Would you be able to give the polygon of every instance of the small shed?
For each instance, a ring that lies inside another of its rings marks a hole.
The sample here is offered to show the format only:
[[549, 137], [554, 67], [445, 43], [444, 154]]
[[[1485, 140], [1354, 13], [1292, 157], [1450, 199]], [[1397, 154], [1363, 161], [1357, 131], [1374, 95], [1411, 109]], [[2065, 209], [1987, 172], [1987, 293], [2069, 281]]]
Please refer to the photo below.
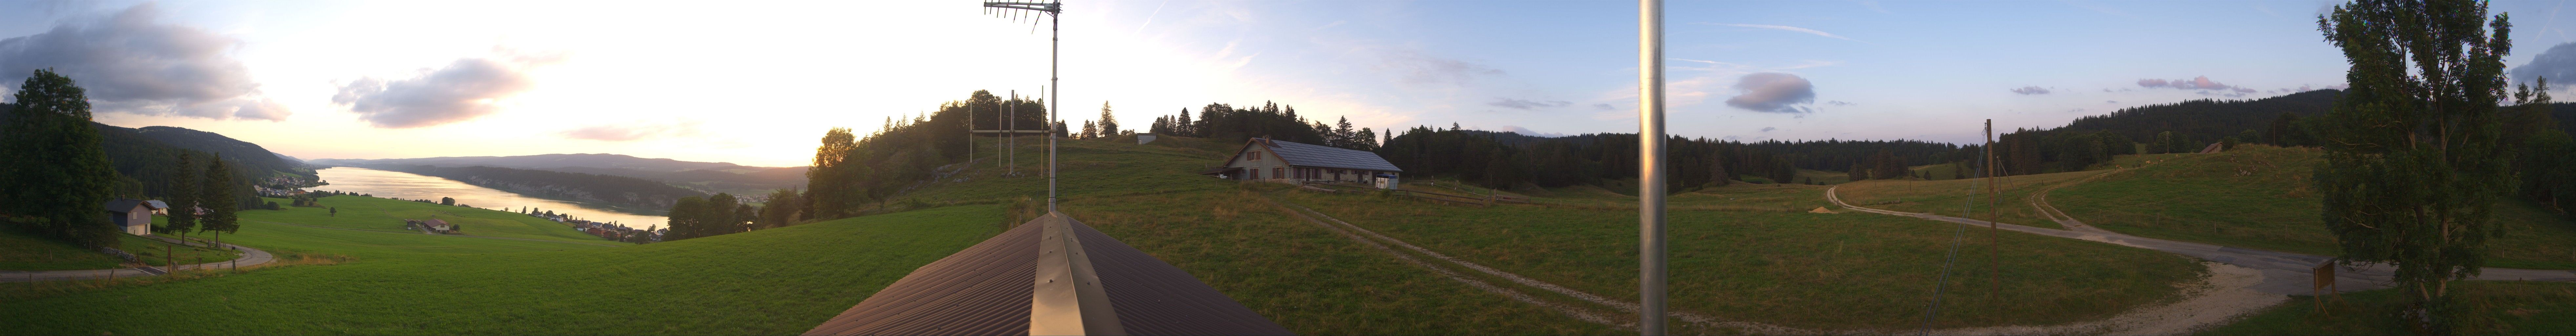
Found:
[[1235, 180], [1262, 180], [1303, 183], [1308, 182], [1334, 182], [1372, 184], [1393, 180], [1403, 171], [1372, 152], [1259, 138], [1250, 140], [1222, 165], [1200, 174]]
[[151, 217], [157, 211], [167, 209], [163, 202], [120, 198], [106, 202], [104, 206], [108, 214], [111, 224], [117, 226], [121, 232], [136, 235], [149, 235], [152, 222]]
[[1137, 144], [1141, 145], [1146, 144], [1152, 142], [1156, 140], [1156, 135], [1149, 133], [1136, 133]]

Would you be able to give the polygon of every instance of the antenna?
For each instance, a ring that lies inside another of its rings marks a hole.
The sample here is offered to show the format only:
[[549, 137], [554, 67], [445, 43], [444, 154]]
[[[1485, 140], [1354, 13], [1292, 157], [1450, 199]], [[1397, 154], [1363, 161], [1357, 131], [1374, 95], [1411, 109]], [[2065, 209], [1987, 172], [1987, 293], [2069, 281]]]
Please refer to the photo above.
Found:
[[[1051, 21], [1049, 86], [1042, 90], [1045, 94], [1049, 121], [1042, 127], [1047, 135], [1049, 143], [1048, 196], [1047, 210], [1051, 213], [1056, 212], [1057, 194], [1057, 172], [1055, 154], [1056, 138], [1053, 115], [1057, 109], [1056, 92], [1047, 90], [1060, 90], [1057, 74], [1060, 51], [1060, 19]], [[1012, 14], [1014, 22], [1022, 15], [1027, 15], [1031, 19], [1033, 33], [1038, 20], [1048, 17], [1058, 17], [1062, 12], [1062, 2], [1020, 2], [988, 1], [982, 3], [988, 12], [998, 9]], [[1036, 321], [1032, 321], [1031, 334], [1038, 334], [1042, 329]]]

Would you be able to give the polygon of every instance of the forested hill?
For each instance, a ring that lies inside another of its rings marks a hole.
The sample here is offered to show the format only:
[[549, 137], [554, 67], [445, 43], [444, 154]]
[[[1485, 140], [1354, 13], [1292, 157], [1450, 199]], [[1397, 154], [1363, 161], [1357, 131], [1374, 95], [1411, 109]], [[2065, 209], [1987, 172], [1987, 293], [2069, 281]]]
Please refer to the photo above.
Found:
[[655, 181], [629, 177], [481, 166], [463, 167], [444, 167], [420, 165], [350, 165], [373, 169], [403, 172], [444, 178], [479, 186], [532, 196], [614, 205], [640, 212], [651, 213], [665, 210], [674, 202], [683, 197], [702, 197], [708, 194]]
[[543, 155], [447, 157], [389, 159], [313, 159], [311, 163], [329, 165], [419, 165], [449, 167], [483, 166], [631, 177], [657, 181], [707, 192], [729, 192], [739, 194], [762, 194], [775, 189], [800, 188], [806, 185], [805, 167], [755, 167], [722, 162], [697, 162], [660, 158], [645, 158], [616, 154], [541, 154]]
[[[103, 149], [107, 154], [112, 168], [118, 173], [117, 194], [122, 197], [151, 198], [166, 197], [172, 181], [182, 178], [194, 178], [203, 172], [179, 172], [178, 158], [184, 153], [193, 156], [201, 170], [207, 159], [214, 157], [212, 153], [181, 146], [145, 135], [134, 129], [91, 122], [92, 126], [100, 132]], [[240, 207], [249, 208], [260, 202], [253, 187], [253, 179], [283, 175], [302, 176], [306, 182], [312, 180], [313, 172], [298, 165], [277, 164], [276, 155], [245, 142], [240, 143], [258, 151], [259, 155], [245, 155], [225, 154], [224, 159], [240, 177], [232, 184]], [[11, 115], [11, 104], [0, 104], [0, 123], [5, 123]], [[190, 130], [227, 141], [238, 142], [215, 134]]]
[[314, 173], [301, 162], [287, 160], [284, 156], [270, 151], [257, 144], [238, 140], [216, 133], [171, 126], [147, 126], [127, 130], [143, 137], [149, 138], [175, 147], [222, 155], [228, 162], [233, 162], [245, 172], [252, 172], [253, 177], [264, 177], [273, 174], [285, 174], [305, 177], [308, 181], [313, 179]]
[[2267, 98], [2247, 100], [2195, 100], [2124, 108], [2106, 115], [2082, 117], [2054, 130], [2086, 132], [2111, 131], [2132, 139], [2150, 139], [2168, 131], [2194, 139], [2218, 139], [2242, 135], [2249, 131], [2260, 134], [2269, 128], [2286, 113], [2301, 119], [2322, 115], [2330, 110], [2341, 91], [2328, 89], [2303, 92]]

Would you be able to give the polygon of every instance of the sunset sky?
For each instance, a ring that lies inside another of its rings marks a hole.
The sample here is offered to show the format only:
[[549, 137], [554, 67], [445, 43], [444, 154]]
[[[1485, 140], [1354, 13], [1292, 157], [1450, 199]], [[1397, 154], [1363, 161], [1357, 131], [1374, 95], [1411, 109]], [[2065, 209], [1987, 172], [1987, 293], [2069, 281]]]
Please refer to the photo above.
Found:
[[[919, 113], [978, 89], [1034, 94], [1047, 81], [1047, 21], [994, 17], [971, 1], [694, 2], [415, 1], [383, 2], [0, 2], [0, 90], [13, 90], [31, 69], [54, 68], [89, 89], [101, 122], [124, 127], [175, 126], [217, 132], [305, 159], [602, 153], [772, 166], [803, 166], [827, 127], [876, 128], [888, 117]], [[2316, 20], [2334, 1], [2170, 2], [1822, 2], [1671, 2], [1666, 16], [1673, 133], [1686, 136], [1737, 139], [1914, 139], [1949, 142], [1976, 142], [1979, 119], [1994, 118], [1999, 128], [2048, 127], [2125, 107], [2197, 99], [2248, 99], [2340, 86], [2345, 64], [2316, 31]], [[1094, 118], [1105, 100], [1127, 126], [1213, 102], [1291, 104], [1311, 119], [1347, 116], [1357, 125], [1382, 129], [1457, 123], [1470, 128], [1548, 135], [1635, 131], [1636, 11], [1634, 2], [1156, 1], [1068, 2], [1063, 24], [1061, 105], [1072, 124]], [[2493, 11], [2512, 14], [2516, 77], [2576, 72], [2576, 45], [2553, 57], [2543, 55], [2572, 40], [2558, 19], [2562, 2], [2495, 2]]]

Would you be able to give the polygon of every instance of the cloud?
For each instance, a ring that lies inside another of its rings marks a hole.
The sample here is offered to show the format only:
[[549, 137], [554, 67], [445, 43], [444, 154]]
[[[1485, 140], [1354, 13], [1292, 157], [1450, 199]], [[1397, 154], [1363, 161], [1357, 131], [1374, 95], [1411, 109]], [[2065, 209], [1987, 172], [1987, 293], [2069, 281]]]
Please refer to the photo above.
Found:
[[2193, 79], [2185, 80], [2142, 79], [2137, 82], [2138, 86], [2150, 88], [2170, 88], [2186, 90], [2219, 90], [2234, 89], [2235, 87], [2209, 80], [2206, 76], [2200, 76]]
[[529, 67], [554, 62], [555, 57], [508, 57], [504, 58], [463, 58], [438, 69], [423, 69], [417, 77], [388, 80], [366, 76], [342, 85], [332, 99], [333, 103], [346, 106], [361, 119], [378, 128], [416, 128], [467, 121], [497, 112], [497, 101], [532, 88], [533, 84], [526, 71]]
[[2033, 86], [2027, 86], [2020, 88], [2010, 89], [2011, 92], [2023, 95], [2033, 95], [2048, 94], [2052, 92], [2044, 88]]
[[1762, 132], [1768, 132], [1773, 131], [1777, 129], [1776, 127], [1765, 127], [1759, 130]]
[[291, 112], [263, 94], [242, 63], [226, 54], [242, 42], [201, 29], [156, 22], [160, 12], [153, 3], [143, 3], [110, 15], [66, 20], [45, 32], [0, 40], [0, 78], [7, 91], [14, 91], [33, 70], [51, 68], [84, 88], [96, 111], [152, 115], [169, 115], [217, 119], [283, 120]]
[[1766, 73], [1749, 74], [1741, 77], [1733, 87], [1742, 93], [1727, 100], [1725, 104], [1738, 108], [1760, 112], [1783, 113], [1812, 113], [1812, 109], [1797, 105], [1812, 103], [1815, 95], [1812, 84], [1802, 77], [1785, 73]]
[[1386, 52], [1378, 69], [1396, 72], [1402, 82], [1409, 84], [1441, 84], [1464, 85], [1481, 76], [1492, 76], [1505, 74], [1502, 70], [1496, 69], [1480, 64], [1462, 60], [1438, 57], [1407, 51], [1405, 52]]
[[1604, 111], [1615, 110], [1615, 108], [1612, 104], [1603, 103], [1601, 104], [1596, 104], [1592, 105], [1593, 108]]
[[1540, 108], [1558, 107], [1569, 106], [1572, 102], [1562, 101], [1535, 101], [1505, 98], [1499, 98], [1495, 101], [1487, 103], [1487, 105], [1524, 110], [1532, 110]]
[[2258, 92], [2258, 90], [2248, 88], [2240, 87], [2236, 87], [2231, 90], [2237, 93], [2251, 93]]
[[2108, 100], [2106, 100], [2106, 104], [2118, 104], [2118, 101]]
[[2512, 68], [2508, 75], [2513, 83], [2526, 84], [2532, 83], [2537, 79], [2544, 78], [2553, 79], [2563, 83], [2576, 79], [2576, 42], [2558, 44], [2548, 49], [2536, 56], [2528, 63]]
[[600, 125], [577, 128], [560, 132], [557, 134], [566, 138], [617, 142], [630, 141], [659, 137], [674, 137], [695, 135], [699, 133], [696, 123], [673, 123], [660, 125]]
[[1816, 30], [1805, 28], [1776, 25], [1744, 24], [1720, 23], [1706, 23], [1714, 25], [1766, 29], [1786, 31], [1803, 33], [1832, 38], [1845, 40], [1858, 41], [1850, 38]]
[[1836, 106], [1850, 106], [1857, 105], [1859, 104], [1841, 101], [1829, 101], [1824, 104]]
[[1559, 133], [1540, 132], [1519, 126], [1507, 125], [1493, 131], [1500, 132], [1510, 132], [1528, 136], [1547, 137], [1563, 137], [1568, 135]]

